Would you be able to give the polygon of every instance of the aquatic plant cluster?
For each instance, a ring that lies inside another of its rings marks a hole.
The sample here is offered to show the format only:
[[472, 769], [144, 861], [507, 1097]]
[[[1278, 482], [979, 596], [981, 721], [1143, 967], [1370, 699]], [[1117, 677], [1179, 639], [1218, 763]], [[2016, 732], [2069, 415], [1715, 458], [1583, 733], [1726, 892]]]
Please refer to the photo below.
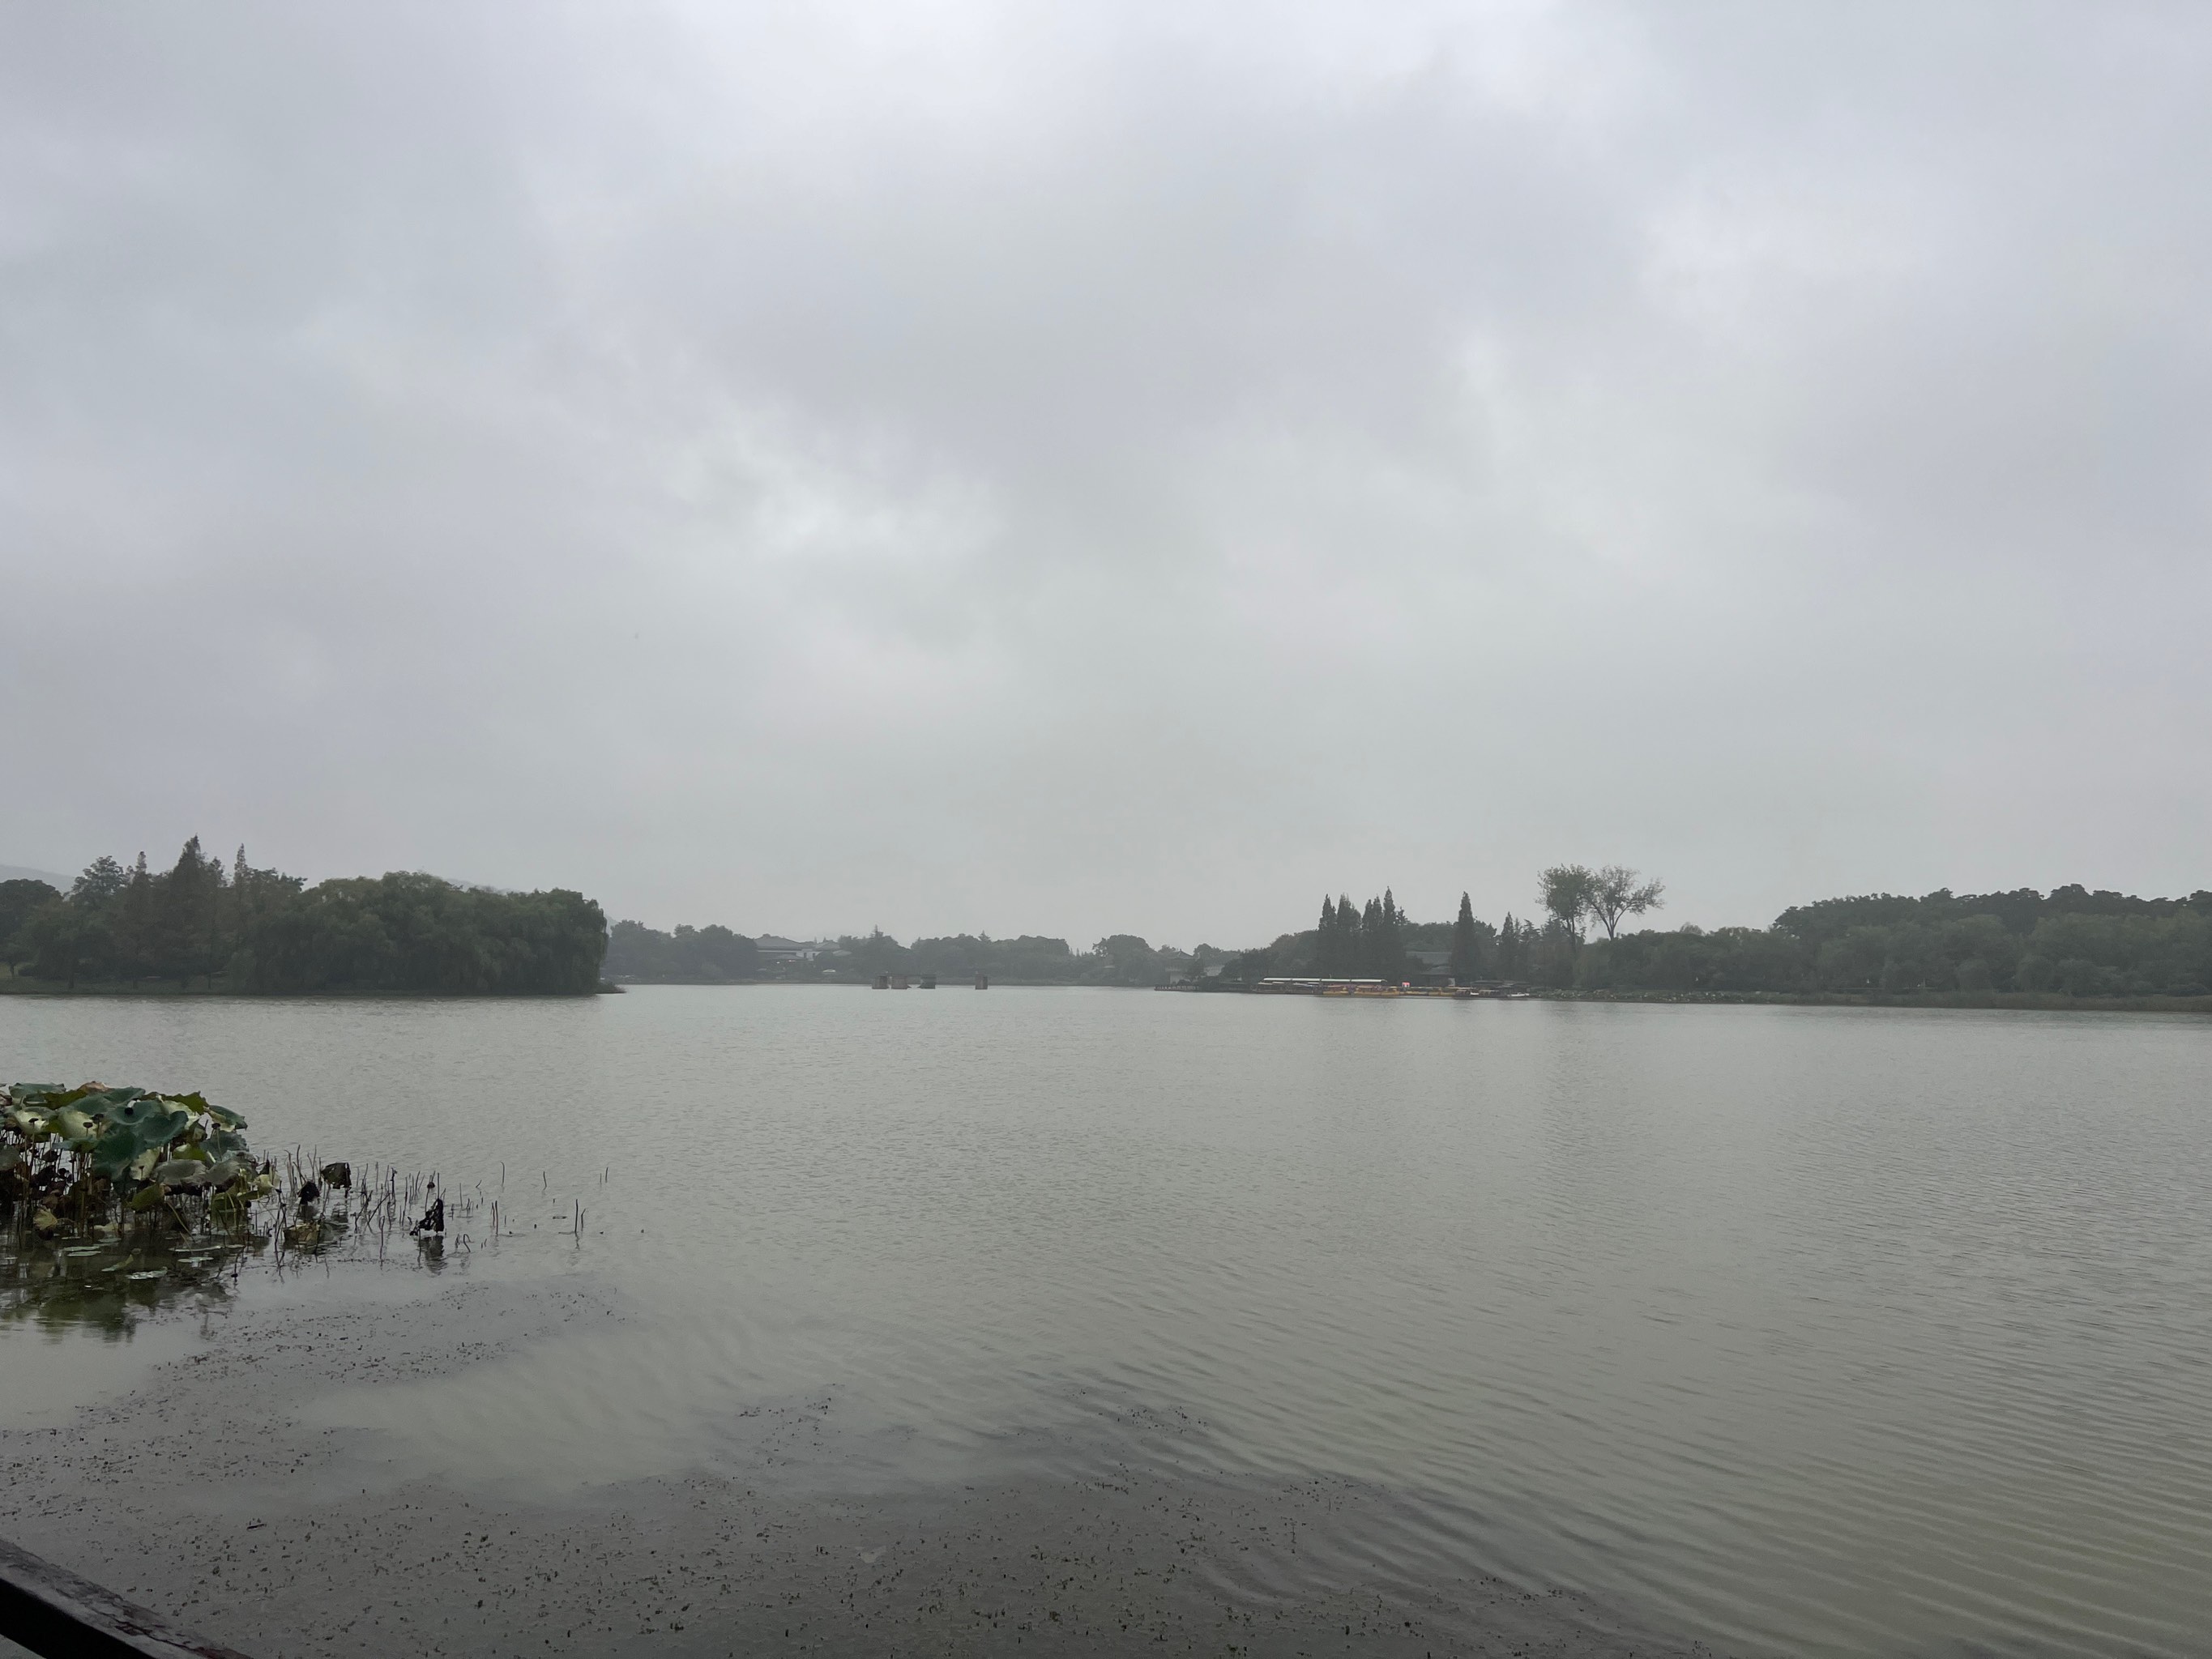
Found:
[[253, 1201], [276, 1192], [274, 1165], [255, 1160], [245, 1135], [245, 1120], [198, 1093], [174, 1095], [88, 1083], [75, 1086], [21, 1083], [0, 1091], [0, 1217], [42, 1238], [116, 1229], [132, 1218], [191, 1233], [210, 1225], [244, 1223]]
[[[386, 1264], [396, 1240], [420, 1266], [440, 1271], [448, 1236], [463, 1255], [497, 1236], [499, 1204], [480, 1192], [444, 1194], [437, 1179], [380, 1164], [361, 1170], [292, 1147], [276, 1158], [257, 1158], [246, 1142], [244, 1119], [197, 1094], [171, 1094], [91, 1083], [71, 1087], [21, 1083], [0, 1091], [0, 1326], [27, 1319], [50, 1326], [92, 1324], [120, 1333], [141, 1315], [190, 1296], [207, 1306], [224, 1299], [248, 1260], [280, 1273], [295, 1259]], [[467, 1231], [489, 1205], [491, 1225], [481, 1240]]]
[[194, 1094], [177, 1095], [91, 1083], [71, 1087], [21, 1083], [0, 1091], [0, 1326], [29, 1319], [50, 1326], [87, 1323], [120, 1334], [139, 1316], [185, 1295], [220, 1302], [243, 1261], [270, 1243], [284, 1194], [284, 1178], [271, 1163], [253, 1157], [241, 1117]]

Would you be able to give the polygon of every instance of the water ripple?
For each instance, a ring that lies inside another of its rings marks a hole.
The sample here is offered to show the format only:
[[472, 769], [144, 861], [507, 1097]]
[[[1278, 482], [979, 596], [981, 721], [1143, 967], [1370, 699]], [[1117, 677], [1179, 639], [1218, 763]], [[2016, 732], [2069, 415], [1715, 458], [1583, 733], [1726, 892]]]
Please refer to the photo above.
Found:
[[137, 1078], [207, 1089], [277, 1136], [481, 1184], [592, 1215], [583, 1245], [526, 1235], [472, 1272], [585, 1276], [607, 1321], [445, 1380], [343, 1390], [315, 1406], [322, 1422], [369, 1433], [390, 1463], [472, 1481], [591, 1482], [699, 1468], [853, 1491], [998, 1473], [1094, 1478], [1118, 1468], [1355, 1482], [1376, 1495], [1355, 1537], [1318, 1523], [1266, 1573], [1358, 1571], [1417, 1588], [1480, 1571], [1574, 1589], [1726, 1650], [1826, 1655], [2194, 1653], [2212, 1626], [2212, 1150], [2205, 1085], [2212, 1027], [2182, 1020], [1864, 1011], [1385, 1005], [1005, 990], [975, 995], [664, 989], [584, 1003], [0, 1003], [0, 1041], [22, 1073]]

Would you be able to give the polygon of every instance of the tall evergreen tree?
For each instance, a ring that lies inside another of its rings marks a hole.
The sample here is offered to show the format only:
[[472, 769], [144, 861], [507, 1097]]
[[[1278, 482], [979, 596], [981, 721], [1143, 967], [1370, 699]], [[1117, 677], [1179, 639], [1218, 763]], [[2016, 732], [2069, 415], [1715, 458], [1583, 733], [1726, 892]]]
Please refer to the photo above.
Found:
[[235, 854], [228, 888], [228, 951], [224, 959], [228, 969], [228, 955], [234, 955], [242, 944], [252, 919], [251, 902], [252, 872], [241, 842]]
[[1332, 898], [1325, 893], [1316, 931], [1316, 972], [1323, 976], [1334, 976], [1340, 971], [1336, 961], [1338, 948], [1338, 929], [1336, 908]]
[[158, 883], [142, 849], [114, 905], [111, 936], [115, 959], [114, 969], [120, 977], [135, 980], [147, 976], [158, 956]]
[[1481, 975], [1478, 936], [1469, 895], [1463, 891], [1452, 935], [1449, 971], [1455, 981], [1464, 986]]
[[1387, 886], [1378, 908], [1377, 935], [1370, 956], [1373, 975], [1391, 982], [1401, 981], [1407, 975], [1407, 959], [1401, 927], [1403, 917], [1396, 906], [1393, 892]]
[[176, 978], [182, 989], [195, 975], [211, 975], [216, 942], [216, 907], [222, 875], [221, 864], [204, 854], [197, 835], [185, 842], [173, 867], [156, 883], [157, 896], [155, 906], [155, 970]]
[[1318, 969], [1324, 976], [1342, 977], [1355, 975], [1358, 970], [1359, 916], [1348, 895], [1340, 895], [1336, 902], [1333, 922], [1323, 950], [1317, 954], [1322, 965]]

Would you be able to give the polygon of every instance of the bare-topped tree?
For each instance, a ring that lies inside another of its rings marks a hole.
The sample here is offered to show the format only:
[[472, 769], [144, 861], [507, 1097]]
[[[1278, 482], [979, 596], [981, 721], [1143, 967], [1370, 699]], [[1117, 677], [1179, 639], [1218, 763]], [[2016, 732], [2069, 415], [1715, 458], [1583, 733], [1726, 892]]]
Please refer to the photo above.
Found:
[[1540, 879], [1540, 897], [1547, 913], [1580, 939], [1587, 920], [1595, 920], [1605, 927], [1608, 939], [1615, 938], [1621, 920], [1662, 907], [1663, 882], [1642, 882], [1638, 871], [1610, 865], [1595, 872], [1578, 865], [1564, 865], [1544, 870]]
[[1616, 938], [1619, 923], [1627, 916], [1642, 915], [1663, 907], [1663, 883], [1658, 880], [1639, 881], [1639, 872], [1617, 866], [1607, 866], [1589, 878], [1585, 903], [1587, 911], [1605, 927], [1608, 939]]

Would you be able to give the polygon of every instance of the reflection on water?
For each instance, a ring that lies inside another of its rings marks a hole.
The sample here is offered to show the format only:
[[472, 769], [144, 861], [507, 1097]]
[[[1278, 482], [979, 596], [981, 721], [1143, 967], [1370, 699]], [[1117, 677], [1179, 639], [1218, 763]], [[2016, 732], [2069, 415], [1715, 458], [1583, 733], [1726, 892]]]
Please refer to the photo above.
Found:
[[267, 1239], [252, 1235], [185, 1238], [147, 1227], [131, 1234], [50, 1244], [14, 1231], [0, 1235], [0, 1326], [21, 1325], [56, 1333], [79, 1328], [115, 1337], [128, 1336], [150, 1314], [183, 1307], [203, 1312], [228, 1302], [243, 1265], [265, 1250]]
[[[375, 1430], [393, 1461], [461, 1481], [585, 1482], [713, 1465], [846, 1487], [989, 1473], [1087, 1474], [1101, 1466], [1346, 1474], [1402, 1495], [1375, 1560], [1415, 1579], [1477, 1566], [1574, 1586], [1723, 1647], [1841, 1655], [1952, 1650], [2194, 1652], [2212, 1620], [2212, 1218], [2206, 1024], [2160, 1018], [1492, 1004], [1368, 1004], [1048, 990], [896, 998], [858, 990], [664, 988], [563, 1003], [0, 1003], [0, 1046], [25, 1073], [129, 1075], [208, 1088], [277, 1139], [447, 1176], [455, 1204], [502, 1205], [495, 1246], [445, 1245], [449, 1274], [584, 1277], [611, 1316], [455, 1376], [335, 1391], [310, 1418]], [[57, 1304], [128, 1304], [142, 1284], [89, 1261], [40, 1281]], [[233, 1295], [252, 1296], [255, 1267], [231, 1263]]]
[[[183, 1231], [163, 1212], [143, 1218], [122, 1210], [119, 1220], [93, 1224], [66, 1222], [50, 1237], [23, 1225], [21, 1213], [0, 1218], [0, 1327], [25, 1324], [58, 1334], [76, 1328], [127, 1337], [150, 1315], [186, 1307], [203, 1312], [221, 1307], [238, 1293], [249, 1266], [277, 1276], [317, 1265], [413, 1266], [436, 1275], [447, 1267], [446, 1206], [441, 1204], [434, 1231], [410, 1227], [407, 1219], [436, 1197], [434, 1184], [425, 1194], [422, 1179], [380, 1165], [362, 1186], [312, 1192], [302, 1200], [295, 1181], [223, 1220], [210, 1216]], [[466, 1195], [451, 1205], [457, 1258], [466, 1259], [481, 1241], [465, 1227], [486, 1228], [476, 1197]]]

